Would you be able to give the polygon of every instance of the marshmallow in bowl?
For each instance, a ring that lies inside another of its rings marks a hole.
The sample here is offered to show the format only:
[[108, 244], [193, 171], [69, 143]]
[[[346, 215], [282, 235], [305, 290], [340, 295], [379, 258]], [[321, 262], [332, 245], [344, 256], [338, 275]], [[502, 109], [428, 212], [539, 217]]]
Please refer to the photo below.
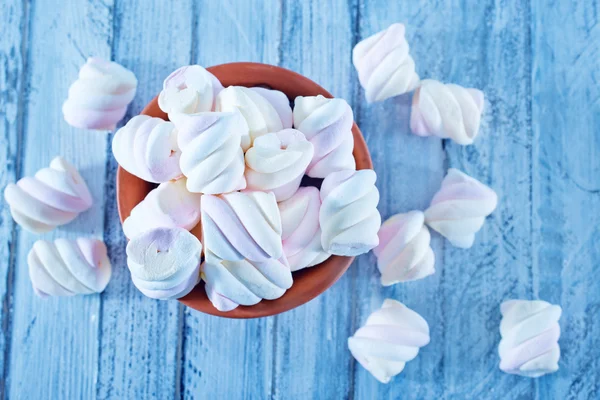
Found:
[[354, 147], [354, 138], [351, 130], [353, 125], [353, 113], [347, 102], [341, 99], [329, 99], [319, 95], [306, 97], [300, 96], [296, 98], [293, 113], [294, 127], [303, 133], [314, 146], [314, 155], [306, 173], [309, 177], [318, 178], [325, 178], [329, 173], [344, 170], [354, 170], [356, 166], [352, 152]]
[[281, 131], [266, 134], [255, 139], [253, 146], [245, 153], [245, 160], [247, 168], [245, 173], [248, 189], [273, 192], [278, 202], [288, 199], [298, 190], [302, 178], [313, 156], [313, 146], [300, 131], [293, 129], [286, 129]]
[[256, 87], [250, 88], [238, 86], [230, 86], [219, 93], [216, 102], [216, 111], [227, 112], [232, 112], [238, 110], [242, 113], [249, 126], [249, 137], [242, 137], [242, 147], [245, 151], [251, 146], [253, 141], [258, 137], [268, 133], [275, 132], [292, 127], [292, 111], [289, 105], [289, 101], [285, 94], [280, 91]]
[[329, 258], [330, 254], [324, 251], [321, 242], [321, 230], [319, 224], [319, 212], [321, 205], [319, 189], [315, 187], [301, 187], [292, 197], [278, 204], [280, 212], [282, 224], [282, 233], [283, 251], [288, 261], [291, 271], [296, 271], [301, 269], [319, 264]]
[[156, 188], [149, 192], [145, 199], [133, 208], [129, 217], [127, 217], [123, 223], [123, 230], [126, 237], [130, 239], [140, 234], [159, 227], [171, 228], [176, 227], [180, 227], [189, 231], [197, 225], [200, 220], [200, 204], [201, 194], [191, 193], [186, 189], [186, 179], [183, 178], [175, 181], [169, 181], [161, 184]]
[[200, 241], [192, 234], [183, 228], [177, 227], [173, 228], [157, 228], [138, 235], [131, 239], [126, 247], [127, 262], [134, 285], [145, 295], [151, 298], [164, 300], [181, 298], [189, 293], [199, 281], [200, 260], [202, 248]]
[[188, 114], [213, 111], [215, 100], [218, 94], [223, 88], [220, 82], [215, 76], [200, 65], [191, 65], [181, 67], [170, 74], [163, 82], [163, 89], [159, 95], [158, 99], [158, 103], [161, 110], [168, 114], [170, 120], [173, 113], [183, 113]]
[[502, 320], [500, 326], [501, 339], [498, 350], [500, 357], [500, 369], [505, 372], [533, 378], [557, 371], [559, 367], [560, 349], [558, 342], [560, 335], [560, 327], [558, 321], [562, 312], [561, 307], [544, 301], [510, 300], [502, 303], [501, 308]]
[[117, 131], [112, 141], [112, 151], [117, 162], [128, 172], [146, 181], [154, 183], [160, 183], [179, 178], [182, 174], [179, 164], [181, 152], [177, 144], [177, 132], [173, 123], [145, 115], [139, 115], [134, 117], [124, 126]]
[[417, 313], [396, 300], [386, 299], [380, 309], [372, 313], [368, 318], [364, 326], [358, 329], [354, 335], [348, 339], [348, 346], [354, 358], [378, 380], [383, 383], [389, 383], [392, 377], [402, 372], [407, 362], [415, 358], [418, 354], [420, 348], [428, 344], [430, 340], [429, 327], [426, 321]]
[[135, 96], [138, 83], [134, 73], [115, 62], [111, 62], [95, 57], [90, 57], [80, 70], [78, 79], [70, 86], [68, 97], [62, 108], [65, 121], [74, 127], [86, 129], [105, 130], [111, 130], [115, 128], [117, 123], [124, 117], [128, 106]]
[[421, 279], [434, 273], [435, 256], [430, 246], [430, 232], [424, 224], [424, 214], [420, 211], [412, 211], [407, 213], [394, 215], [383, 223], [379, 232], [379, 245], [373, 249], [381, 276], [381, 282], [384, 287], [397, 283]]
[[454, 168], [450, 168], [447, 175], [442, 182], [441, 188], [434, 196], [429, 207], [425, 212], [425, 220], [427, 225], [448, 239], [454, 246], [462, 248], [469, 248], [474, 244], [475, 235], [482, 227], [486, 218], [495, 210], [498, 201], [496, 193], [490, 188], [477, 180]]
[[380, 101], [412, 91], [419, 85], [419, 77], [415, 71], [415, 64], [409, 52], [409, 46], [405, 36], [405, 25], [396, 22], [386, 29], [361, 41], [354, 47], [352, 57], [354, 65], [358, 73], [359, 80], [365, 91], [366, 98], [369, 103]]
[[112, 271], [110, 262], [107, 256], [106, 247], [102, 241], [95, 239], [79, 238], [75, 240], [57, 239], [53, 242], [42, 240], [35, 242], [28, 255], [29, 274], [34, 292], [39, 296], [43, 298], [50, 296], [71, 296], [79, 294], [89, 294], [102, 292], [110, 280]]
[[179, 164], [182, 172], [187, 178], [187, 189], [193, 193], [218, 194], [244, 189], [246, 185], [244, 174], [245, 167], [243, 151], [240, 146], [242, 138], [248, 135], [248, 125], [240, 113], [236, 111], [223, 113], [217, 112], [190, 114], [172, 114], [173, 122], [178, 130], [178, 146], [182, 149], [182, 153]]
[[356, 256], [367, 252], [379, 244], [378, 233], [381, 223], [381, 218], [377, 208], [379, 200], [379, 193], [375, 185], [376, 173], [372, 170], [347, 170], [331, 173], [323, 181], [320, 194], [322, 203], [319, 215], [319, 220], [322, 231], [321, 240], [323, 248], [328, 253], [345, 256]]
[[415, 92], [411, 111], [410, 124], [413, 133], [420, 136], [429, 136], [433, 135], [443, 138], [449, 138], [462, 145], [471, 145], [479, 132], [481, 117], [484, 107], [484, 95], [482, 91], [472, 88], [466, 88], [453, 84], [444, 84], [438, 81], [428, 79], [421, 82], [420, 86]]
[[90, 208], [93, 201], [87, 185], [75, 167], [59, 156], [52, 160], [49, 167], [39, 170], [34, 177], [24, 177], [15, 184], [8, 184], [4, 192], [5, 199], [10, 208], [11, 213], [15, 221], [24, 228], [34, 233], [43, 233], [48, 232], [61, 225], [67, 224], [77, 217], [80, 213]]

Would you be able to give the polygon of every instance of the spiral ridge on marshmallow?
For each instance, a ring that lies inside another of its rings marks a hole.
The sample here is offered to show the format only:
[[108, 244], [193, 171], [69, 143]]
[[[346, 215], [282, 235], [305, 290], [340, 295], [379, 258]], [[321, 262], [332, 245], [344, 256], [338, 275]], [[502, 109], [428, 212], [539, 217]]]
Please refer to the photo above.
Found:
[[34, 177], [24, 177], [15, 184], [8, 184], [4, 192], [5, 199], [10, 208], [11, 213], [15, 221], [24, 228], [34, 233], [41, 233], [48, 232], [61, 225], [67, 224], [77, 217], [80, 213], [90, 208], [93, 201], [87, 185], [75, 167], [59, 156], [52, 160], [49, 167], [39, 170]]
[[501, 339], [498, 350], [500, 357], [500, 369], [507, 373], [520, 375], [528, 377], [537, 377], [559, 370], [558, 362], [560, 357], [560, 349], [558, 343], [560, 332], [559, 320], [562, 312], [561, 307], [544, 301], [509, 300], [502, 303], [501, 308], [502, 320], [500, 326]]
[[462, 145], [471, 145], [479, 132], [481, 117], [484, 107], [484, 95], [481, 90], [470, 88], [465, 88], [455, 84], [446, 84], [433, 80], [423, 80], [414, 94], [410, 120], [411, 131], [415, 134], [421, 136], [437, 136], [441, 138], [449, 138]]
[[79, 294], [101, 293], [107, 285], [111, 277], [112, 269], [107, 254], [106, 247], [102, 241], [94, 239], [79, 238], [75, 240], [57, 239], [53, 242], [42, 240], [35, 242], [28, 255], [29, 274], [34, 292], [39, 296], [43, 298], [50, 296], [71, 296]]
[[116, 125], [124, 116], [128, 106], [135, 96], [137, 87], [137, 80], [134, 73], [115, 62], [111, 62], [92, 56], [80, 69], [78, 79], [70, 86], [68, 97], [62, 108], [65, 121], [74, 127], [86, 129], [107, 130], [114, 129]]
[[496, 193], [490, 188], [475, 179], [456, 169], [450, 168], [447, 175], [442, 182], [441, 188], [434, 196], [429, 207], [425, 212], [425, 220], [428, 226], [435, 230], [448, 239], [454, 246], [462, 248], [469, 248], [474, 244], [475, 235], [481, 228], [485, 222], [485, 218], [495, 210], [498, 201]]
[[179, 163], [181, 152], [177, 144], [177, 132], [173, 123], [145, 115], [139, 115], [134, 117], [124, 126], [117, 131], [113, 139], [112, 146], [113, 155], [119, 164], [128, 172], [146, 181], [154, 183], [160, 183], [179, 178], [182, 174]]
[[380, 101], [412, 91], [419, 85], [419, 77], [415, 70], [415, 63], [409, 52], [409, 46], [405, 36], [405, 25], [396, 22], [386, 29], [361, 41], [354, 46], [352, 57], [354, 65], [358, 73], [359, 80], [365, 91], [366, 98], [369, 103]]
[[341, 99], [329, 99], [320, 95], [306, 97], [300, 96], [296, 98], [293, 113], [294, 127], [305, 135], [307, 139], [314, 147], [314, 156], [306, 172], [308, 176], [316, 178], [324, 178], [330, 173], [342, 170], [353, 170], [357, 167], [352, 153], [354, 146], [354, 140], [352, 132], [353, 120], [352, 110], [346, 101]]
[[354, 335], [348, 339], [348, 346], [354, 358], [377, 379], [383, 383], [387, 383], [396, 375], [402, 372], [407, 362], [415, 358], [420, 348], [428, 344], [430, 340], [428, 324], [420, 315], [396, 300], [386, 299], [380, 309], [372, 313], [368, 318], [364, 326], [358, 329]]

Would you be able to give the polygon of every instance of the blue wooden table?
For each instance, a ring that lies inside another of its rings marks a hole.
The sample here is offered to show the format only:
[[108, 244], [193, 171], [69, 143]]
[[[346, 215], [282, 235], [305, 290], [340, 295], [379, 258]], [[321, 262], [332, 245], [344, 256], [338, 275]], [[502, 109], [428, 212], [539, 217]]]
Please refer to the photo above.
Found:
[[[32, 294], [25, 257], [37, 237], [16, 227], [3, 203], [0, 228], [0, 399], [166, 399], [170, 398], [273, 399], [467, 399], [600, 398], [600, 9], [598, 0], [462, 0], [387, 1], [359, 0], [269, 1], [257, 0], [153, 1], [145, 0], [1, 0], [0, 13], [0, 187], [37, 171], [59, 153], [78, 166], [96, 199], [94, 207], [72, 223], [42, 237], [48, 238], [90, 235], [105, 239], [114, 268], [112, 281], [102, 295], [42, 300]], [[110, 151], [111, 134], [71, 129], [62, 119], [61, 106], [80, 67], [89, 54], [115, 60], [134, 71], [141, 85], [127, 117], [135, 116], [160, 89], [163, 78], [176, 67], [192, 63], [208, 66], [233, 61], [257, 61], [286, 67], [309, 77], [350, 103], [371, 151], [381, 194], [380, 210], [383, 216], [427, 206], [449, 166], [458, 167], [497, 190], [501, 202], [469, 250], [455, 249], [435, 234], [432, 242], [437, 258], [435, 275], [417, 282], [381, 288], [373, 254], [360, 256], [347, 273], [327, 292], [310, 303], [279, 316], [245, 321], [222, 319], [198, 313], [173, 301], [163, 302], [146, 299], [131, 284], [125, 262], [125, 241], [118, 219], [115, 200], [116, 163]], [[367, 106], [349, 57], [355, 42], [396, 22], [404, 22], [419, 76], [480, 88], [486, 93], [486, 110], [481, 135], [472, 146], [464, 147], [434, 138], [420, 138], [409, 134], [410, 95]], [[540, 298], [563, 306], [560, 371], [536, 380], [507, 375], [498, 370], [499, 304], [506, 298]], [[381, 385], [351, 358], [345, 341], [386, 297], [398, 299], [421, 314], [431, 326], [431, 341], [390, 385]]]

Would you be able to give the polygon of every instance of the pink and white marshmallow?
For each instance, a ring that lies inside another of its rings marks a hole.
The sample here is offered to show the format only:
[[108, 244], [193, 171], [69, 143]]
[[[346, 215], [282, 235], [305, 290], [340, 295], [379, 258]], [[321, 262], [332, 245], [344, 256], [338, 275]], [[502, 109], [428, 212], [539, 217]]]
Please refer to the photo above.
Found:
[[319, 220], [322, 231], [321, 242], [324, 250], [332, 254], [346, 256], [356, 256], [367, 252], [379, 244], [378, 232], [381, 225], [381, 217], [377, 208], [379, 200], [379, 192], [375, 185], [376, 173], [372, 170], [367, 169], [358, 171], [348, 170], [330, 173], [323, 181], [320, 194], [322, 203], [319, 214]]
[[240, 146], [242, 138], [248, 135], [248, 126], [242, 115], [238, 111], [222, 113], [218, 112], [212, 112], [192, 114], [173, 114], [173, 121], [178, 130], [178, 145], [182, 152], [179, 164], [182, 172], [187, 178], [187, 189], [191, 192], [209, 194], [217, 194], [226, 193], [246, 188], [246, 180], [244, 176], [245, 167], [243, 150]]
[[242, 147], [245, 152], [257, 137], [273, 132], [277, 132], [292, 127], [292, 112], [288, 99], [285, 94], [280, 91], [256, 87], [249, 88], [238, 86], [230, 86], [219, 93], [216, 102], [216, 111], [227, 112], [240, 111], [248, 124], [249, 130], [249, 136], [242, 137]]
[[186, 295], [196, 286], [200, 278], [200, 263], [202, 244], [195, 236], [183, 228], [176, 227], [174, 228], [158, 228], [148, 231], [136, 236], [130, 240], [126, 248], [127, 262], [134, 285], [145, 295], [151, 298], [163, 300], [180, 298]]
[[478, 89], [466, 88], [453, 84], [444, 84], [438, 81], [428, 79], [421, 81], [421, 85], [414, 94], [410, 120], [411, 131], [415, 134], [421, 136], [437, 136], [441, 138], [449, 138], [462, 145], [471, 145], [479, 132], [481, 118], [484, 108], [484, 93]]
[[90, 57], [80, 70], [78, 79], [70, 86], [68, 96], [62, 108], [65, 121], [76, 128], [103, 130], [111, 130], [115, 128], [118, 122], [122, 120], [129, 105], [135, 96], [138, 83], [134, 73], [115, 62], [106, 61], [97, 57]]
[[215, 76], [200, 65], [191, 65], [181, 67], [170, 74], [163, 82], [163, 89], [159, 95], [158, 99], [158, 103], [161, 110], [168, 114], [170, 120], [173, 113], [180, 113], [191, 114], [201, 112], [209, 112], [214, 110], [214, 106], [217, 95], [223, 88], [220, 82]]
[[323, 250], [321, 242], [321, 231], [319, 223], [319, 212], [321, 205], [320, 195], [319, 190], [315, 187], [301, 187], [292, 197], [278, 204], [282, 223], [282, 231], [283, 251], [288, 261], [291, 271], [296, 271], [301, 269], [319, 264], [329, 258], [331, 255]]
[[372, 313], [368, 318], [364, 326], [358, 329], [354, 335], [348, 339], [348, 346], [354, 358], [381, 383], [389, 383], [392, 378], [403, 371], [407, 362], [412, 360], [417, 356], [420, 349], [429, 343], [430, 339], [429, 327], [425, 319], [417, 313], [396, 300], [386, 299], [380, 309]]
[[415, 63], [409, 52], [409, 46], [405, 36], [405, 26], [400, 23], [395, 23], [386, 29], [361, 41], [354, 47], [352, 57], [354, 65], [358, 73], [359, 80], [365, 91], [366, 98], [369, 103], [380, 101], [412, 91], [419, 85], [419, 77], [415, 70]]
[[379, 232], [379, 245], [372, 250], [377, 258], [377, 265], [381, 275], [381, 282], [383, 286], [389, 286], [396, 283], [421, 279], [434, 273], [435, 256], [430, 245], [430, 232], [424, 224], [424, 214], [420, 211], [412, 211], [407, 213], [394, 215], [383, 223]]
[[134, 117], [123, 127], [118, 130], [113, 138], [112, 149], [115, 159], [128, 172], [146, 181], [154, 183], [162, 183], [183, 176], [179, 164], [181, 152], [177, 144], [177, 131], [173, 123], [145, 115], [139, 115]]
[[544, 301], [510, 300], [502, 303], [501, 307], [502, 319], [500, 326], [501, 339], [498, 350], [500, 357], [500, 369], [507, 373], [535, 378], [547, 374], [555, 372], [559, 369], [560, 349], [558, 342], [560, 335], [559, 321], [562, 311], [561, 307]]
[[34, 233], [43, 233], [51, 231], [58, 226], [66, 224], [72, 221], [82, 212], [86, 211], [92, 206], [93, 200], [85, 181], [78, 172], [75, 167], [59, 156], [52, 160], [49, 167], [39, 170], [34, 177], [24, 177], [15, 184], [8, 184], [4, 192], [4, 196], [13, 217], [16, 222], [25, 229]]
[[205, 291], [213, 304], [219, 311], [229, 311], [240, 305], [253, 305], [264, 299], [272, 300], [281, 297], [292, 284], [292, 274], [283, 253], [281, 236], [282, 230], [280, 215], [273, 192], [235, 192], [218, 196], [204, 195], [202, 201], [202, 225], [205, 250], [205, 261], [202, 267], [202, 277], [206, 284]]
[[309, 177], [318, 178], [324, 178], [330, 173], [343, 170], [353, 170], [357, 167], [353, 156], [354, 140], [352, 132], [353, 120], [352, 110], [346, 101], [339, 99], [329, 99], [319, 95], [306, 97], [300, 96], [296, 98], [293, 113], [294, 127], [305, 135], [307, 139], [314, 147], [314, 155], [306, 173]]
[[473, 178], [454, 168], [450, 168], [447, 175], [442, 182], [441, 188], [434, 196], [429, 207], [425, 212], [425, 220], [427, 225], [448, 239], [454, 246], [462, 248], [469, 248], [474, 244], [475, 235], [483, 226], [486, 217], [490, 215], [496, 208], [498, 201], [497, 195], [492, 189]]
[[73, 296], [79, 294], [90, 294], [102, 292], [110, 281], [112, 270], [107, 254], [106, 247], [102, 241], [95, 239], [79, 238], [75, 240], [57, 239], [53, 242], [42, 240], [35, 242], [28, 255], [29, 274], [34, 292], [43, 299], [49, 296]]
[[169, 181], [161, 184], [156, 188], [149, 192], [145, 199], [133, 208], [129, 217], [127, 217], [123, 223], [123, 230], [126, 237], [130, 239], [140, 234], [159, 227], [170, 228], [179, 227], [189, 231], [195, 227], [200, 220], [200, 203], [201, 195], [196, 193], [190, 193], [186, 188], [186, 179], [184, 178], [174, 181]]
[[273, 192], [278, 202], [288, 199], [298, 190], [302, 178], [313, 156], [313, 146], [300, 131], [293, 129], [286, 129], [281, 131], [266, 134], [255, 139], [253, 145], [245, 154], [246, 169], [245, 173], [248, 189]]

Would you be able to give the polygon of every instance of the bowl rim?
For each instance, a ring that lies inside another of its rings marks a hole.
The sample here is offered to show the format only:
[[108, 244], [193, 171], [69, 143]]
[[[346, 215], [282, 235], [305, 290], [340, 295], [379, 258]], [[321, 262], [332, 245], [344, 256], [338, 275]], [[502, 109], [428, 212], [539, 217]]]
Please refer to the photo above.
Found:
[[[204, 282], [200, 281], [189, 294], [178, 300], [185, 305], [194, 309], [210, 315], [235, 319], [245, 319], [265, 317], [282, 313], [291, 310], [309, 302], [323, 293], [335, 283], [348, 269], [355, 258], [333, 255], [324, 262], [314, 266], [293, 272], [294, 283], [281, 298], [273, 300], [262, 300], [254, 306], [239, 306], [232, 311], [224, 312], [217, 310], [208, 299], [204, 289]], [[233, 78], [236, 85], [250, 87], [254, 86], [265, 85], [277, 90], [282, 89], [272, 85], [275, 76], [285, 77], [285, 82], [294, 82], [294, 86], [307, 86], [311, 90], [304, 90], [306, 96], [320, 94], [328, 98], [334, 98], [329, 92], [310, 79], [293, 71], [277, 66], [253, 62], [235, 62], [210, 66], [206, 69], [222, 81], [224, 88], [233, 85], [232, 79], [223, 77], [233, 75], [246, 76], [251, 82], [241, 83], [242, 78]], [[121, 225], [133, 207], [124, 201], [126, 181], [138, 184], [142, 183], [146, 184], [148, 190], [144, 196], [150, 191], [153, 185], [127, 172], [119, 164], [116, 176], [116, 197], [119, 216]], [[354, 121], [352, 129], [354, 141], [353, 155], [355, 159], [357, 170], [364, 169], [373, 169], [371, 157], [363, 135]], [[167, 114], [158, 108], [158, 96], [155, 96], [144, 108], [140, 114], [168, 120]], [[320, 280], [309, 285], [304, 282], [310, 280], [311, 275], [322, 275]], [[193, 230], [199, 229], [200, 223]], [[306, 285], [308, 290], [301, 290]], [[281, 91], [289, 97], [288, 93]]]

